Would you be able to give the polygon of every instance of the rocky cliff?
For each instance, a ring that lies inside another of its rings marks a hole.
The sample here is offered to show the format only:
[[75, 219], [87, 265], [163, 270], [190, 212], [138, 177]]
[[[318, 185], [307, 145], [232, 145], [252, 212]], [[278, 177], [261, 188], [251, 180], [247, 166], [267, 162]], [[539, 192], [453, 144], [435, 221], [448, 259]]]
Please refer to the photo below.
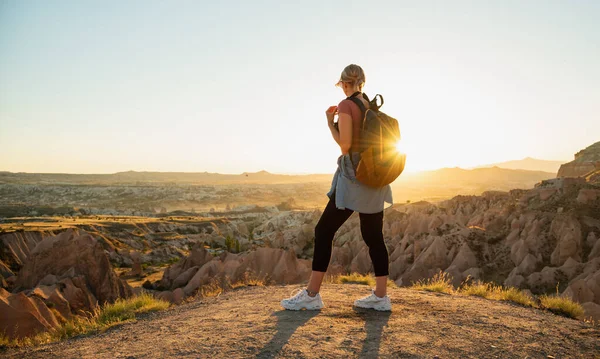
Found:
[[0, 287], [0, 333], [10, 338], [21, 338], [57, 327], [75, 315], [87, 316], [94, 311], [98, 305], [132, 295], [132, 290], [129, 285], [117, 277], [101, 244], [91, 234], [70, 229], [55, 236], [44, 237], [30, 252], [14, 280], [15, 289], [11, 292]]
[[575, 154], [575, 159], [568, 163], [561, 165], [561, 166], [556, 177], [582, 177], [596, 170], [600, 170], [600, 142], [597, 142], [592, 145], [582, 150]]

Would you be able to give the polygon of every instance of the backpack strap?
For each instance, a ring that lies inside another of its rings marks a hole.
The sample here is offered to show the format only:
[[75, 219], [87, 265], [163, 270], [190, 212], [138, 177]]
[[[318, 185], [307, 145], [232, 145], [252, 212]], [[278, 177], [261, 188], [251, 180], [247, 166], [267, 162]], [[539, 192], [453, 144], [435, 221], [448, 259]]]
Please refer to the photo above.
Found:
[[[357, 91], [350, 96], [345, 99], [350, 100], [353, 102], [358, 106], [362, 113], [362, 114], [363, 119], [366, 112], [366, 110], [367, 110], [362, 101], [355, 97], [361, 93]], [[370, 103], [370, 100], [369, 100], [367, 95], [363, 93], [363, 98], [367, 100], [368, 103]]]
[[[364, 119], [366, 114], [367, 109], [363, 103], [362, 101], [357, 98], [357, 95], [361, 94], [361, 92], [357, 91], [350, 96], [345, 99], [352, 101], [353, 102], [358, 106], [361, 111], [362, 116], [361, 123], [361, 130], [362, 132], [362, 127], [364, 123]], [[350, 154], [350, 158], [351, 164], [352, 164], [355, 171], [356, 171], [357, 167], [358, 164], [354, 164], [352, 160], [352, 155]], [[362, 93], [363, 98], [366, 99], [369, 104], [371, 102], [366, 94]], [[359, 152], [363, 150], [361, 148], [362, 146], [360, 145], [358, 146]], [[363, 136], [359, 136], [359, 138], [361, 137]]]

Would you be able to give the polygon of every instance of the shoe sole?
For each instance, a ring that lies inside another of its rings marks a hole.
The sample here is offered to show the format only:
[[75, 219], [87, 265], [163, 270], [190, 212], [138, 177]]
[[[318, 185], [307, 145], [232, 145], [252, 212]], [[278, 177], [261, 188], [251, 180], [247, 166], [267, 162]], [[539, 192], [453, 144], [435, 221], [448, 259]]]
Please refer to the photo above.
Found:
[[298, 311], [303, 309], [310, 310], [319, 310], [323, 308], [325, 306], [320, 306], [318, 305], [314, 306], [310, 306], [292, 307], [287, 307], [282, 304], [281, 305], [282, 307], [287, 310], [294, 310]]
[[353, 305], [358, 308], [367, 309], [373, 309], [379, 311], [391, 311], [391, 307], [383, 306], [379, 305], [371, 306], [364, 306], [356, 305], [357, 304]]

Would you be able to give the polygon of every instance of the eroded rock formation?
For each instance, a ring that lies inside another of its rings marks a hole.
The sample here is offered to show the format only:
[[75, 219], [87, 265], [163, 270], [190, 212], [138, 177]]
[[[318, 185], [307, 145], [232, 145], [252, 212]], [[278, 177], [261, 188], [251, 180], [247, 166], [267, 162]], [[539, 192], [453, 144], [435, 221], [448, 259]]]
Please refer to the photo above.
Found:
[[132, 294], [132, 289], [128, 284], [117, 277], [101, 244], [88, 233], [70, 229], [55, 236], [45, 237], [30, 251], [15, 279], [13, 294], [0, 288], [0, 331], [9, 338], [20, 338], [53, 328], [75, 315], [89, 315], [97, 306]]
[[576, 153], [574, 160], [561, 166], [556, 177], [580, 177], [585, 176], [597, 170], [600, 170], [600, 142], [597, 142], [592, 145]]

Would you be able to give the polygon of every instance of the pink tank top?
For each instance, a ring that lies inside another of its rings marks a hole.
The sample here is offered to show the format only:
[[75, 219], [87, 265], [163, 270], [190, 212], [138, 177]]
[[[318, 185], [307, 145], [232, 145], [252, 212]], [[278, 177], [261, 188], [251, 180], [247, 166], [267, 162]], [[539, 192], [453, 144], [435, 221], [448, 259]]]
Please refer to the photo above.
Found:
[[[363, 116], [359, 107], [354, 102], [350, 100], [344, 99], [338, 105], [338, 112], [348, 114], [352, 117], [352, 141], [351, 146], [349, 152], [358, 152], [360, 141], [359, 135], [360, 133], [360, 128], [362, 124]], [[356, 97], [361, 100], [366, 107], [368, 107], [368, 102], [360, 96]]]

